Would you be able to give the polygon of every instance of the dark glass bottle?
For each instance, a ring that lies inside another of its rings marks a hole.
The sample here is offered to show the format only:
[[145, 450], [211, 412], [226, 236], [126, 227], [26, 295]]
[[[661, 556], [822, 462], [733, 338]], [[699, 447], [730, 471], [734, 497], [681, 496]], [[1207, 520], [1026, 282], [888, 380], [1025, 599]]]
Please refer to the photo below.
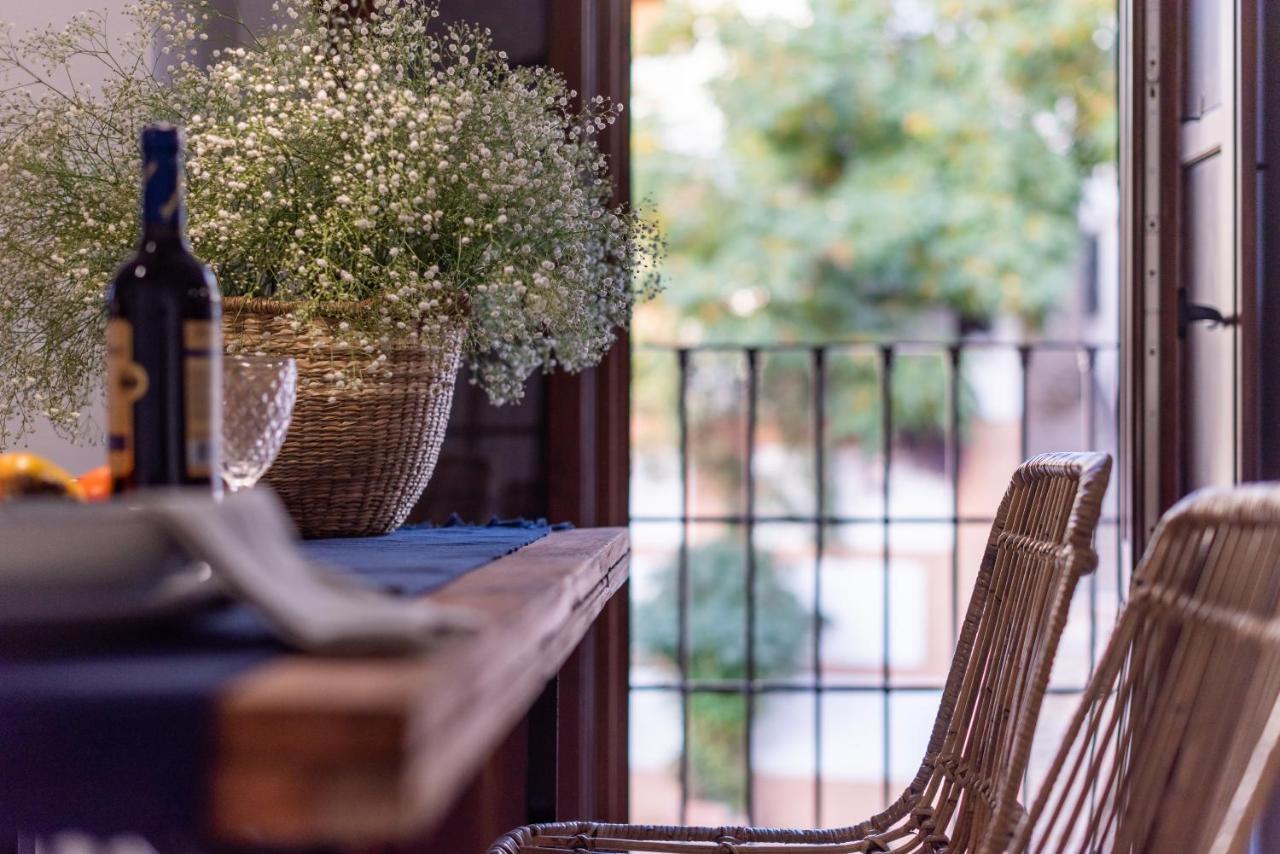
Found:
[[138, 250], [119, 270], [108, 294], [108, 441], [113, 493], [144, 487], [167, 485], [200, 485], [220, 493], [221, 302], [217, 282], [209, 269], [193, 256], [185, 236], [185, 212], [180, 132], [169, 125], [151, 125], [142, 132], [143, 187], [142, 198], [142, 232]]

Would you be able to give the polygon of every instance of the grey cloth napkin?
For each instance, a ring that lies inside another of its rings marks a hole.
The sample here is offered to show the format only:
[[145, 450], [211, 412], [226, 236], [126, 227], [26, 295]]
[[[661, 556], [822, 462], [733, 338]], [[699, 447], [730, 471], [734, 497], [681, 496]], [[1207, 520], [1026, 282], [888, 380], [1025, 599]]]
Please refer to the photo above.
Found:
[[465, 631], [475, 625], [475, 616], [467, 612], [435, 605], [421, 598], [402, 597], [358, 584], [304, 558], [297, 548], [293, 525], [273, 491], [261, 487], [232, 494], [216, 504], [208, 495], [176, 490], [149, 494], [136, 505], [194, 558], [209, 564], [216, 578], [232, 596], [256, 607], [283, 641], [301, 650], [332, 655], [403, 654], [424, 649], [449, 634]]

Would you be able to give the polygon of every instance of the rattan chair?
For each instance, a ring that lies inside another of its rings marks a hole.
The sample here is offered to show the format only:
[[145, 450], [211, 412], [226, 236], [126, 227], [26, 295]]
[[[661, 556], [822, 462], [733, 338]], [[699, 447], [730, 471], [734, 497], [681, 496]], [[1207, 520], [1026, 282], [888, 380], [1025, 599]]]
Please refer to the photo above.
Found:
[[1196, 493], [1165, 515], [1135, 576], [1129, 600], [1033, 805], [1025, 816], [1009, 816], [1014, 840], [998, 831], [982, 845], [984, 851], [1242, 852], [1280, 760], [1276, 747], [1280, 731], [1280, 487], [1252, 486]]
[[536, 852], [644, 852], [741, 854], [873, 851], [975, 847], [1000, 809], [996, 796], [1013, 797], [1005, 779], [1020, 780], [1030, 751], [1029, 739], [1014, 734], [1018, 719], [1033, 727], [1077, 581], [1097, 565], [1092, 541], [1112, 463], [1106, 454], [1062, 454], [1040, 456], [1018, 467], [998, 509], [974, 587], [924, 761], [915, 778], [901, 797], [881, 813], [855, 826], [829, 830], [796, 830], [738, 827], [702, 828], [573, 822], [527, 826], [507, 834], [490, 848], [490, 854], [532, 854]]

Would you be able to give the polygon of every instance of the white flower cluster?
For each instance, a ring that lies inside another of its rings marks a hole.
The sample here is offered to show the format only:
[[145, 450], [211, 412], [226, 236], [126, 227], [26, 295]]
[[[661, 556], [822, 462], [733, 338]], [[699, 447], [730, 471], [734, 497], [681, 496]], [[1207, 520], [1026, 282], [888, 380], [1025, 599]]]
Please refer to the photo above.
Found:
[[[542, 68], [513, 68], [479, 28], [435, 25], [436, 9], [424, 0], [366, 0], [359, 14], [350, 0], [281, 0], [273, 5], [279, 23], [244, 39], [250, 46], [213, 53], [210, 64], [197, 62], [207, 25], [218, 12], [201, 1], [142, 0], [132, 10], [138, 35], [117, 60], [97, 15], [20, 42], [0, 38], [0, 69], [16, 79], [0, 100], [0, 337], [19, 341], [0, 355], [0, 392], [10, 400], [26, 375], [58, 387], [56, 408], [72, 411], [92, 386], [84, 376], [100, 353], [102, 288], [132, 239], [137, 177], [136, 134], [146, 121], [169, 119], [187, 128], [189, 232], [196, 253], [216, 270], [224, 293], [295, 301], [297, 325], [333, 301], [358, 304], [350, 325], [324, 346], [351, 351], [354, 377], [379, 365], [380, 348], [438, 322], [463, 323], [471, 373], [497, 403], [517, 399], [530, 372], [559, 365], [576, 371], [600, 360], [636, 301], [657, 289], [658, 235], [633, 212], [611, 205], [612, 185], [596, 138], [622, 110], [598, 97], [580, 109], [560, 76]], [[100, 94], [55, 82], [73, 55], [96, 55], [113, 73]], [[147, 41], [159, 33], [158, 61], [149, 60]]]

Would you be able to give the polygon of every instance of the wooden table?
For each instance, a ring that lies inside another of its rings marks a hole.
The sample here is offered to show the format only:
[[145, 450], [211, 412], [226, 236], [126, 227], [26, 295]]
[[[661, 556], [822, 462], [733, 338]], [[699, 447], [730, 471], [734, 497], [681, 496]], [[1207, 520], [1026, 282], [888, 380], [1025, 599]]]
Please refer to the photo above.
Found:
[[[233, 845], [351, 848], [430, 837], [481, 768], [546, 691], [629, 575], [629, 541], [625, 528], [559, 531], [469, 574], [430, 596], [432, 601], [469, 608], [480, 614], [479, 630], [412, 659], [336, 660], [293, 656], [273, 661], [235, 681], [219, 703], [211, 823], [215, 837]], [[556, 746], [554, 722], [581, 724], [573, 713], [556, 711], [539, 714], [553, 729], [530, 728], [523, 762], [506, 763], [529, 774], [530, 784], [554, 789], [572, 773], [532, 768], [538, 755], [564, 759], [567, 745]], [[616, 696], [625, 673], [612, 675], [613, 684], [592, 687], [615, 698], [600, 709], [625, 718], [625, 681], [620, 702]], [[603, 755], [578, 760], [608, 762], [625, 774], [625, 756]], [[617, 670], [618, 639], [614, 637], [611, 672]], [[555, 791], [534, 793], [554, 804]], [[617, 733], [605, 739], [617, 748]], [[609, 608], [626, 610], [624, 601]]]

